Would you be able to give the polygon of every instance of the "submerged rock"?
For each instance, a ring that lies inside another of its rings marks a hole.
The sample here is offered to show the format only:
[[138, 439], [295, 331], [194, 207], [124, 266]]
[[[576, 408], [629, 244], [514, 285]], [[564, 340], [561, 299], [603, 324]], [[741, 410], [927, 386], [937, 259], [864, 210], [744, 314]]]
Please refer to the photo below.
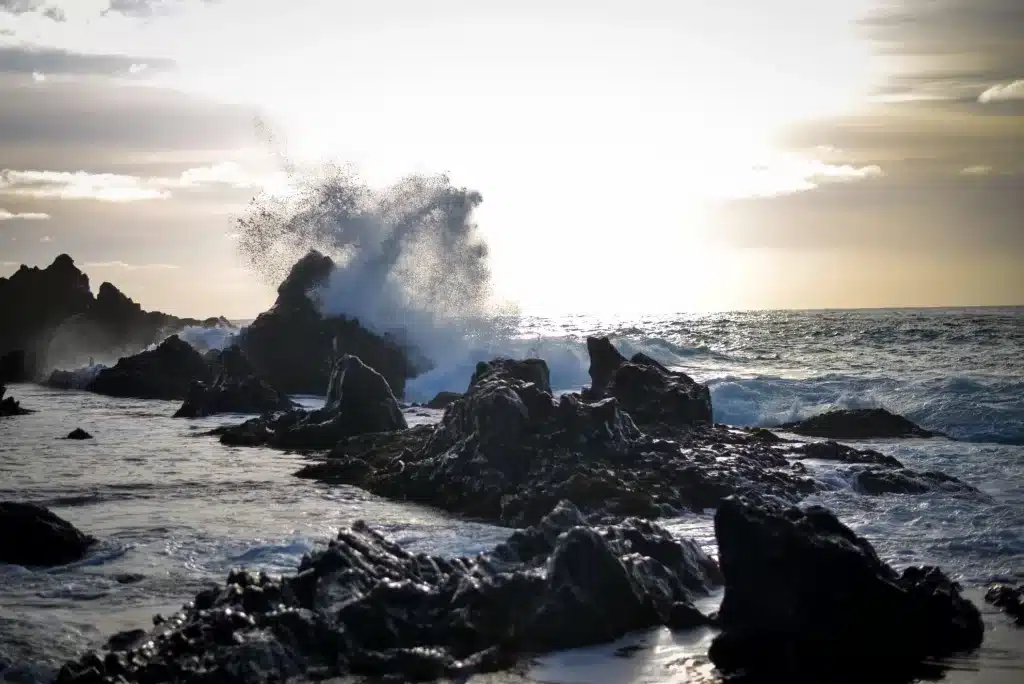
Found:
[[66, 439], [73, 440], [81, 440], [92, 439], [93, 437], [91, 434], [81, 428], [76, 428], [71, 432], [67, 435]]
[[1004, 584], [996, 584], [989, 587], [984, 597], [985, 601], [1000, 609], [1013, 619], [1017, 626], [1024, 626], [1024, 587]]
[[718, 617], [722, 631], [712, 644], [709, 655], [719, 670], [727, 674], [740, 673], [767, 681], [865, 681], [874, 675], [888, 677], [914, 671], [924, 659], [972, 650], [981, 645], [984, 628], [979, 610], [960, 594], [960, 587], [935, 567], [909, 568], [899, 573], [881, 561], [870, 544], [841, 523], [832, 513], [818, 506], [802, 510], [772, 505], [755, 506], [737, 497], [722, 502], [715, 516], [715, 532], [726, 590]]
[[20, 402], [9, 396], [5, 397], [6, 387], [0, 384], [0, 417], [12, 416], [29, 414], [34, 411], [21, 407]]
[[0, 502], [0, 562], [26, 566], [53, 566], [67, 564], [81, 559], [96, 540], [78, 530], [70, 523], [57, 516], [44, 507], [33, 504], [14, 502]]
[[781, 424], [778, 428], [806, 436], [821, 437], [833, 439], [925, 438], [945, 436], [941, 433], [929, 431], [922, 428], [905, 418], [881, 408], [874, 409], [837, 409], [800, 421]]
[[392, 677], [397, 681], [419, 681], [507, 668], [523, 655], [606, 642], [635, 629], [666, 624], [684, 614], [686, 627], [705, 620], [691, 603], [721, 580], [716, 564], [694, 542], [677, 540], [654, 523], [632, 519], [608, 528], [587, 527], [578, 511], [563, 502], [536, 527], [515, 533], [492, 551], [473, 558], [449, 558], [409, 552], [361, 522], [341, 531], [328, 547], [304, 558], [295, 576], [279, 579], [234, 570], [224, 585], [201, 591], [181, 612], [161, 622], [146, 641], [133, 633], [114, 646], [131, 648], [123, 653], [89, 654], [63, 667], [56, 683], [133, 681], [193, 683], [229, 681], [241, 684], [282, 680], [303, 675]]
[[154, 349], [120, 359], [114, 367], [102, 369], [87, 386], [88, 391], [112, 396], [148, 399], [185, 399], [192, 381], [212, 381], [210, 368], [199, 353], [189, 344], [173, 334]]
[[408, 427], [404, 416], [385, 378], [354, 356], [348, 355], [337, 361], [330, 381], [325, 408], [313, 411], [298, 409], [261, 416], [239, 425], [215, 430], [210, 434], [219, 434], [224, 444], [248, 446], [266, 444], [283, 448], [331, 450], [342, 438], [368, 433], [402, 430]]

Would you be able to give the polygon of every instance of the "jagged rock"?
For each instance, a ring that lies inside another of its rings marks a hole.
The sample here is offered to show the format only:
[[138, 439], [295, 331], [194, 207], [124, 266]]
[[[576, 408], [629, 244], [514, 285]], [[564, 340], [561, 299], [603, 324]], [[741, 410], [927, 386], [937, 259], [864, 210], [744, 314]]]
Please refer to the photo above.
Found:
[[0, 384], [9, 383], [17, 383], [26, 382], [31, 379], [27, 371], [27, 366], [26, 353], [24, 349], [14, 349], [0, 355]]
[[568, 500], [590, 515], [615, 519], [635, 515], [649, 518], [712, 507], [728, 494], [753, 490], [792, 501], [818, 489], [813, 480], [793, 472], [784, 454], [751, 432], [713, 425], [682, 426], [671, 441], [644, 435], [614, 397], [589, 402], [574, 394], [564, 394], [557, 400], [540, 386], [547, 373], [540, 360], [512, 361], [506, 359], [481, 365], [465, 395], [451, 404], [437, 425], [340, 441], [327, 461], [306, 467], [297, 475], [337, 483], [352, 484], [385, 496], [428, 504], [461, 514], [516, 526], [534, 524], [560, 500]]
[[591, 357], [590, 372], [593, 385], [583, 394], [587, 399], [594, 399], [608, 396], [617, 398], [623, 408], [644, 429], [655, 429], [712, 422], [712, 408], [709, 388], [680, 372], [671, 371], [653, 359], [639, 352], [627, 361], [606, 338], [587, 337], [587, 346]]
[[456, 392], [442, 391], [436, 394], [430, 401], [425, 404], [425, 407], [431, 409], [445, 409], [456, 400], [462, 397], [462, 394]]
[[938, 471], [930, 471], [920, 472], [904, 468], [895, 468], [857, 467], [849, 469], [848, 473], [856, 490], [864, 494], [872, 495], [895, 494], [921, 494], [936, 491], [979, 497], [985, 496], [976, 488], [954, 477]]
[[1013, 619], [1017, 626], [1024, 626], [1024, 587], [1004, 584], [995, 584], [988, 588], [984, 597], [985, 601], [1000, 609]]
[[72, 525], [45, 508], [34, 504], [14, 502], [0, 502], [0, 562], [28, 566], [53, 566], [67, 564], [81, 559], [96, 540], [78, 530]]
[[826, 460], [852, 464], [867, 464], [898, 468], [903, 468], [903, 464], [899, 460], [871, 449], [858, 449], [830, 440], [831, 441], [806, 443], [795, 447], [789, 452], [790, 458]]
[[914, 437], [927, 438], [945, 436], [941, 433], [925, 430], [907, 419], [880, 408], [875, 409], [837, 409], [800, 421], [782, 424], [777, 427], [801, 435], [834, 439], [910, 438]]
[[281, 413], [264, 415], [237, 426], [216, 429], [210, 434], [218, 434], [224, 444], [243, 446], [266, 444], [283, 448], [331, 450], [342, 438], [368, 433], [404, 430], [409, 426], [385, 378], [354, 356], [346, 355], [337, 362], [330, 380], [325, 408], [313, 411], [295, 409]]
[[709, 655], [719, 670], [727, 674], [742, 673], [760, 681], [867, 681], [875, 675], [888, 677], [914, 671], [925, 658], [976, 649], [982, 642], [984, 627], [978, 609], [960, 594], [960, 587], [935, 567], [909, 568], [899, 573], [881, 561], [870, 544], [841, 523], [832, 513], [818, 506], [801, 510], [770, 505], [755, 506], [737, 497], [723, 501], [715, 515], [715, 532], [726, 590], [718, 616], [722, 632], [712, 644]]
[[20, 402], [11, 397], [5, 397], [6, 387], [0, 384], [0, 417], [23, 415], [31, 413], [34, 411], [21, 407]]
[[202, 357], [216, 378], [211, 384], [197, 379], [191, 383], [183, 404], [173, 417], [197, 418], [222, 413], [255, 413], [260, 414], [286, 411], [296, 408], [296, 404], [285, 394], [275, 389], [261, 379], [255, 376], [251, 365], [236, 345], [222, 351], [212, 350]]
[[355, 320], [342, 317], [323, 317], [317, 308], [316, 290], [326, 282], [335, 265], [331, 258], [312, 250], [293, 266], [289, 274], [279, 287], [277, 300], [271, 309], [263, 313], [239, 334], [239, 344], [254, 366], [257, 375], [278, 389], [290, 394], [319, 394], [327, 387], [335, 360], [346, 354], [355, 355], [384, 376], [395, 395], [401, 397], [404, 393], [406, 379], [414, 374], [406, 352], [396, 340], [369, 332]]
[[192, 346], [173, 334], [154, 349], [142, 352], [134, 356], [121, 358], [114, 367], [102, 369], [87, 386], [88, 391], [114, 396], [148, 399], [184, 399], [188, 393], [191, 381], [212, 381], [210, 370], [200, 354]]
[[82, 440], [91, 439], [94, 437], [86, 431], [81, 428], [76, 428], [71, 432], [67, 435], [66, 439], [73, 440]]
[[586, 526], [580, 513], [563, 502], [535, 528], [516, 533], [492, 551], [473, 558], [446, 558], [407, 551], [361, 522], [341, 531], [328, 547], [304, 558], [296, 575], [279, 580], [239, 570], [229, 574], [226, 585], [203, 590], [182, 611], [161, 622], [146, 640], [133, 634], [124, 639], [131, 651], [87, 654], [63, 667], [56, 684], [72, 682], [92, 668], [86, 681], [115, 682], [119, 676], [131, 681], [192, 683], [226, 681], [244, 684], [288, 679], [304, 675], [389, 677], [397, 681], [420, 681], [507, 668], [524, 655], [609, 641], [633, 630], [680, 620], [686, 625], [703, 619], [691, 601], [706, 593], [721, 579], [716, 565], [694, 542], [676, 540], [658, 525], [634, 519], [603, 529]]

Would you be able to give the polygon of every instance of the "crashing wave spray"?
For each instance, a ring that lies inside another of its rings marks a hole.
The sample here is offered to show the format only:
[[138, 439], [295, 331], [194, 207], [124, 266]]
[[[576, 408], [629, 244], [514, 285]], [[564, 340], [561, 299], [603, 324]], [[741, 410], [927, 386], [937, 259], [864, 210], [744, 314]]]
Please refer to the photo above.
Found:
[[[253, 202], [248, 215], [239, 220], [239, 247], [254, 269], [271, 282], [280, 282], [293, 264], [311, 248], [333, 257], [337, 265], [326, 284], [312, 294], [323, 314], [355, 317], [371, 331], [394, 334], [435, 363], [435, 378], [453, 364], [466, 365], [473, 348], [492, 349], [515, 329], [517, 318], [514, 307], [497, 302], [492, 289], [487, 247], [471, 216], [483, 199], [478, 192], [454, 186], [445, 175], [412, 175], [384, 189], [369, 188], [349, 167], [327, 166], [302, 176], [287, 196], [262, 195]], [[421, 391], [429, 391], [421, 380]], [[468, 380], [469, 372], [458, 383]]]

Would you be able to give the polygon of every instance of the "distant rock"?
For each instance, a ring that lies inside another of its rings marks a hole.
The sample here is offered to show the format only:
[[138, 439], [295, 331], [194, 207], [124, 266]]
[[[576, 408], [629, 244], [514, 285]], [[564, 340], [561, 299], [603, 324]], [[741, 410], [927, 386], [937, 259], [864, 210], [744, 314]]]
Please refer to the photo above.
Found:
[[1013, 619], [1017, 627], [1024, 626], [1024, 587], [1005, 584], [994, 584], [988, 588], [984, 598], [986, 602], [1000, 609]]
[[445, 409], [455, 401], [463, 396], [459, 392], [441, 391], [436, 394], [430, 401], [425, 404], [425, 407], [431, 409]]
[[202, 590], [178, 613], [159, 623], [145, 639], [153, 646], [122, 654], [114, 650], [144, 641], [138, 633], [126, 636], [104, 653], [88, 653], [62, 667], [55, 684], [70, 684], [89, 672], [92, 681], [171, 681], [180, 683], [294, 681], [354, 675], [377, 681], [427, 681], [444, 677], [463, 682], [470, 674], [508, 668], [534, 654], [607, 642], [635, 630], [660, 625], [688, 628], [708, 622], [692, 603], [721, 581], [717, 564], [693, 541], [675, 539], [666, 529], [636, 518], [608, 527], [589, 527], [578, 510], [563, 501], [534, 527], [516, 532], [491, 551], [471, 557], [449, 558], [408, 551], [359, 520], [327, 545], [303, 558], [296, 575], [279, 579], [240, 570], [230, 572], [225, 585]]
[[20, 383], [29, 381], [31, 379], [27, 371], [26, 354], [25, 349], [14, 349], [0, 355], [0, 384], [11, 383]]
[[0, 417], [23, 415], [31, 413], [34, 411], [21, 407], [20, 403], [12, 397], [5, 397], [6, 387], [0, 384]]
[[649, 428], [664, 426], [674, 427], [713, 422], [709, 387], [695, 381], [684, 373], [669, 370], [653, 359], [639, 352], [627, 361], [606, 338], [587, 337], [587, 347], [591, 358], [590, 371], [592, 386], [584, 392], [584, 399], [591, 400], [609, 397], [615, 397], [622, 407], [639, 425]]
[[148, 399], [183, 399], [187, 396], [191, 382], [197, 380], [208, 382], [212, 380], [209, 366], [195, 349], [176, 335], [172, 335], [154, 349], [120, 359], [114, 367], [102, 369], [86, 388], [90, 391], [112, 396]]
[[869, 464], [897, 468], [903, 468], [903, 464], [897, 459], [874, 450], [858, 449], [830, 440], [830, 441], [806, 443], [795, 447], [788, 454], [791, 458], [802, 459], [811, 459], [833, 461], [852, 464]]
[[880, 677], [897, 679], [917, 673], [923, 660], [979, 648], [985, 629], [978, 609], [959, 593], [961, 588], [936, 567], [909, 568], [899, 573], [881, 561], [869, 543], [840, 522], [831, 512], [816, 506], [803, 511], [769, 504], [753, 505], [737, 497], [722, 502], [715, 515], [715, 531], [726, 591], [717, 617], [723, 632], [714, 639], [709, 654], [716, 667], [727, 675], [742, 673], [756, 681], [832, 681], [861, 682]]
[[0, 562], [25, 566], [51, 566], [67, 564], [81, 559], [96, 540], [78, 530], [72, 525], [43, 507], [34, 504], [13, 502], [0, 502]]
[[236, 426], [214, 430], [225, 444], [247, 446], [267, 444], [284, 448], [330, 450], [340, 439], [361, 434], [405, 430], [408, 426], [395, 397], [384, 377], [352, 355], [346, 355], [337, 362], [329, 383], [325, 408], [313, 411], [295, 409], [281, 413], [263, 415]]
[[254, 370], [238, 346], [233, 346], [222, 350], [212, 350], [203, 357], [216, 379], [211, 383], [198, 380], [192, 382], [182, 406], [173, 417], [197, 418], [222, 413], [253, 413], [260, 414], [291, 410], [297, 406], [286, 394], [277, 390], [254, 374]]
[[855, 489], [861, 493], [871, 495], [896, 494], [921, 494], [938, 491], [981, 498], [987, 498], [978, 489], [950, 475], [937, 471], [918, 471], [902, 468], [854, 467], [847, 471]]
[[312, 250], [296, 263], [279, 287], [277, 300], [271, 309], [261, 314], [240, 333], [238, 343], [252, 363], [257, 375], [279, 390], [291, 394], [321, 394], [328, 385], [334, 361], [347, 354], [357, 356], [384, 376], [395, 395], [400, 398], [404, 393], [406, 379], [414, 374], [408, 355], [397, 341], [387, 336], [379, 336], [365, 329], [354, 319], [322, 316], [317, 307], [316, 292], [327, 280], [334, 267], [333, 259]]
[[880, 408], [874, 409], [837, 409], [800, 421], [782, 424], [777, 427], [800, 435], [833, 439], [925, 438], [945, 436], [941, 433], [925, 430], [907, 419]]
[[71, 432], [67, 435], [66, 439], [73, 440], [83, 440], [92, 439], [93, 437], [91, 434], [81, 428], [76, 428]]

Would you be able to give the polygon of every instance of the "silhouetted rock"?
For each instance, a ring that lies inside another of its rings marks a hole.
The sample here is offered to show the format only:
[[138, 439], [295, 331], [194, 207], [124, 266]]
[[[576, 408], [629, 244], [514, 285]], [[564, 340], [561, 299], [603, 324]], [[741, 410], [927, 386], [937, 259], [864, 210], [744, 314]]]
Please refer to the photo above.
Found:
[[0, 502], [0, 562], [28, 566], [51, 566], [67, 564], [81, 559], [95, 541], [93, 537], [83, 534], [72, 525], [43, 507], [34, 504], [13, 502]]
[[801, 435], [834, 439], [857, 439], [908, 438], [915, 437], [924, 438], [944, 436], [942, 433], [925, 430], [907, 419], [880, 408], [875, 409], [837, 409], [800, 421], [782, 424], [777, 427]]
[[284, 393], [277, 390], [255, 375], [253, 368], [238, 346], [232, 346], [222, 350], [211, 350], [202, 356], [215, 378], [212, 383], [198, 380], [192, 382], [183, 404], [173, 416], [195, 418], [224, 413], [255, 413], [259, 414], [286, 411], [296, 408], [296, 404]]
[[335, 265], [331, 258], [312, 250], [296, 263], [278, 289], [278, 297], [273, 307], [262, 314], [239, 334], [239, 344], [253, 365], [257, 374], [272, 386], [290, 394], [320, 394], [328, 384], [334, 361], [346, 354], [355, 355], [383, 375], [398, 398], [404, 394], [405, 380], [414, 374], [406, 353], [394, 339], [369, 332], [355, 320], [342, 317], [323, 317], [319, 311], [316, 299], [316, 290], [326, 282]]
[[[147, 639], [153, 646], [121, 653], [89, 653], [62, 668], [56, 684], [81, 681], [75, 677], [93, 668], [89, 681], [114, 682], [120, 676], [130, 681], [194, 683], [227, 681], [239, 683], [281, 681], [306, 675], [390, 677], [392, 681], [420, 681], [506, 668], [528, 654], [606, 642], [637, 629], [678, 621], [687, 626], [703, 620], [692, 599], [707, 594], [720, 578], [716, 564], [693, 541], [678, 541], [658, 525], [634, 519], [606, 528], [589, 527], [573, 506], [562, 503], [535, 527], [515, 533], [492, 551], [472, 558], [449, 558], [409, 552], [361, 522], [341, 531], [329, 546], [304, 558], [295, 576], [276, 579], [239, 570], [229, 574], [226, 584], [201, 591], [183, 610], [160, 623]], [[133, 634], [117, 647], [144, 642]]]
[[325, 408], [313, 411], [299, 409], [261, 416], [237, 426], [215, 429], [211, 434], [219, 434], [223, 443], [231, 445], [248, 446], [267, 444], [284, 448], [329, 450], [343, 438], [361, 434], [402, 430], [409, 427], [385, 378], [355, 356], [347, 355], [337, 361], [329, 383]]
[[0, 384], [7, 383], [18, 383], [25, 382], [31, 379], [27, 372], [26, 359], [26, 354], [24, 349], [15, 349], [0, 355]]
[[193, 347], [173, 334], [154, 349], [120, 359], [114, 367], [102, 369], [86, 388], [90, 391], [113, 396], [149, 399], [184, 399], [193, 380], [212, 381], [210, 370], [203, 358]]
[[831, 512], [817, 506], [802, 510], [772, 505], [753, 505], [741, 499], [731, 498], [721, 504], [715, 516], [715, 530], [726, 591], [718, 616], [722, 632], [712, 644], [709, 655], [719, 670], [727, 674], [743, 673], [757, 681], [861, 681], [896, 678], [916, 671], [923, 659], [976, 649], [982, 642], [984, 628], [978, 608], [960, 595], [960, 587], [935, 567], [909, 568], [899, 573], [880, 560], [869, 543], [841, 523]]
[[82, 440], [91, 439], [94, 437], [86, 431], [80, 428], [76, 428], [71, 432], [67, 435], [66, 439], [73, 440]]
[[462, 394], [456, 392], [442, 391], [436, 394], [430, 401], [425, 404], [425, 407], [431, 409], [445, 409], [456, 400], [462, 397]]
[[848, 470], [855, 489], [861, 493], [871, 495], [894, 494], [922, 494], [936, 491], [980, 497], [986, 496], [976, 488], [950, 475], [936, 471], [928, 471], [922, 472], [901, 468], [855, 467]]
[[834, 461], [853, 464], [869, 464], [897, 468], [903, 468], [903, 464], [899, 460], [871, 449], [858, 449], [833, 441], [805, 443], [793, 448], [789, 453], [790, 456], [799, 459], [812, 459]]
[[673, 427], [712, 422], [712, 414], [710, 392], [707, 386], [696, 382], [684, 373], [669, 370], [653, 359], [639, 352], [627, 361], [606, 338], [587, 337], [587, 346], [591, 357], [590, 372], [593, 386], [583, 392], [586, 399], [597, 399], [608, 396], [616, 398], [624, 410], [628, 412], [639, 425], [647, 429], [664, 426]]
[[1024, 626], [1024, 587], [1004, 584], [995, 584], [988, 588], [984, 597], [985, 601], [1000, 609], [1013, 619], [1017, 626]]
[[31, 413], [33, 411], [21, 407], [20, 403], [12, 397], [5, 397], [6, 387], [0, 384], [0, 417], [23, 415]]

